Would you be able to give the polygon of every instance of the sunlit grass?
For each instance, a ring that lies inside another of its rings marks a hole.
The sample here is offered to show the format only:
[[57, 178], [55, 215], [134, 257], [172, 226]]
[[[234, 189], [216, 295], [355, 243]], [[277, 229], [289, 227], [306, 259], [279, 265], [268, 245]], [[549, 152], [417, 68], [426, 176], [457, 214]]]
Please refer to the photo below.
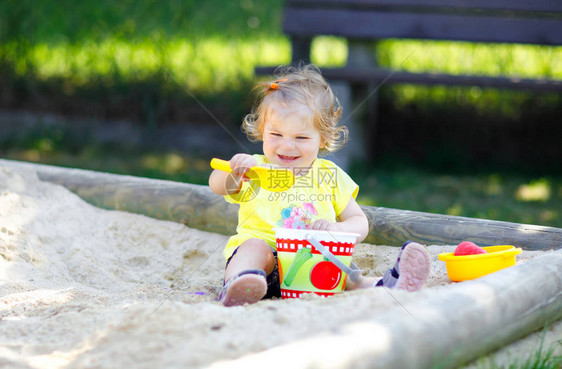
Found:
[[[234, 39], [223, 37], [211, 37], [191, 40], [179, 38], [155, 41], [148, 39], [141, 41], [131, 41], [109, 37], [97, 42], [89, 41], [79, 44], [72, 44], [67, 41], [35, 44], [30, 50], [27, 60], [43, 78], [56, 77], [76, 78], [76, 82], [84, 81], [93, 76], [117, 73], [124, 78], [142, 78], [154, 73], [163, 66], [182, 80], [195, 73], [203, 74], [201, 86], [212, 82], [209, 76], [239, 76], [250, 77], [255, 65], [286, 65], [290, 60], [290, 45], [286, 37], [250, 39]], [[539, 77], [562, 78], [562, 47], [551, 47], [527, 45], [485, 45], [465, 43], [409, 41], [384, 41], [378, 47], [378, 57], [382, 65], [412, 71], [438, 71], [456, 74], [469, 73], [488, 75], [515, 75], [525, 77]], [[312, 61], [323, 66], [342, 66], [347, 58], [347, 43], [344, 39], [333, 37], [317, 37], [312, 44]], [[11, 43], [2, 46], [8, 60], [18, 58]]]
[[[28, 53], [27, 60], [17, 72], [25, 74], [25, 66], [34, 70], [40, 79], [62, 78], [80, 86], [104, 76], [125, 80], [142, 80], [161, 72], [173, 77], [176, 82], [195, 91], [204, 90], [209, 93], [225, 90], [231, 90], [239, 87], [241, 80], [250, 80], [253, 76], [253, 66], [260, 65], [288, 64], [290, 56], [290, 44], [283, 38], [244, 40], [234, 40], [218, 37], [211, 37], [194, 41], [183, 39], [173, 39], [156, 43], [150, 39], [130, 42], [117, 38], [107, 38], [99, 42], [86, 42], [76, 45], [64, 41], [34, 45]], [[11, 49], [14, 45], [3, 45], [7, 49]], [[8, 57], [15, 53], [5, 53]], [[14, 64], [18, 64], [18, 60], [13, 60]]]
[[522, 77], [538, 77], [536, 76], [562, 78], [562, 47], [556, 47], [532, 45], [498, 44], [485, 44], [461, 42], [439, 41], [385, 41], [380, 43], [379, 59], [382, 64], [406, 70], [419, 72], [423, 71], [444, 72], [455, 74], [461, 74], [468, 73], [484, 75], [514, 75]]
[[334, 67], [340, 67], [346, 64], [347, 56], [347, 41], [343, 38], [327, 36], [319, 36], [314, 38], [311, 47], [311, 58], [312, 62], [321, 66]]
[[543, 202], [548, 201], [551, 195], [551, 185], [549, 180], [542, 178], [536, 181], [532, 181], [528, 184], [523, 184], [519, 186], [516, 193], [516, 197], [518, 201], [529, 202], [534, 201], [538, 201]]

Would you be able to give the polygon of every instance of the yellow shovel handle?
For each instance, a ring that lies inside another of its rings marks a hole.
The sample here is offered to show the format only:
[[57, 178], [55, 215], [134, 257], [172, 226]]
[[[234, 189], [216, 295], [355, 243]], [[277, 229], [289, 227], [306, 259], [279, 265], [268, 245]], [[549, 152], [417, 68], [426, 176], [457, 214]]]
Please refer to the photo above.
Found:
[[229, 161], [223, 160], [217, 158], [213, 158], [210, 163], [210, 166], [214, 169], [220, 170], [226, 172], [232, 172]]

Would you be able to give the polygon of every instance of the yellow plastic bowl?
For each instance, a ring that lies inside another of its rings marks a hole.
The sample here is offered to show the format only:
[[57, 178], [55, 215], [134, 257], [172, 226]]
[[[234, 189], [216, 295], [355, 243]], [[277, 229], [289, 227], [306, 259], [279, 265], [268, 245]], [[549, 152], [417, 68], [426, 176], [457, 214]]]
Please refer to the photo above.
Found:
[[510, 245], [499, 245], [495, 246], [481, 247], [488, 252], [483, 254], [456, 256], [452, 253], [443, 253], [439, 254], [438, 259], [445, 262], [448, 276], [451, 280], [456, 282], [475, 279], [508, 267], [515, 265], [516, 260], [515, 255], [520, 254], [523, 250]]

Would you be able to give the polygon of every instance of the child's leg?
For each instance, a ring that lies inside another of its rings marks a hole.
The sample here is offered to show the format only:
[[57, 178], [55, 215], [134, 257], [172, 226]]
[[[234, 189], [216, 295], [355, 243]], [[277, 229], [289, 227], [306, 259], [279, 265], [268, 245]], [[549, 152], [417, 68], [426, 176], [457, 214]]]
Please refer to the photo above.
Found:
[[259, 239], [249, 239], [241, 244], [237, 249], [235, 254], [230, 261], [225, 271], [224, 279], [226, 281], [240, 272], [251, 269], [262, 269], [266, 274], [270, 274], [273, 271], [275, 259], [272, 248], [264, 241]]
[[353, 281], [348, 277], [347, 282], [346, 280], [345, 290], [349, 291], [353, 290], [358, 289], [372, 288], [374, 286], [377, 281], [377, 279], [372, 277], [365, 277], [361, 276], [356, 280], [358, 281]]
[[266, 295], [268, 287], [266, 277], [274, 270], [275, 264], [275, 257], [271, 248], [263, 240], [255, 239], [250, 239], [240, 245], [230, 260], [225, 270], [225, 285], [222, 290], [219, 299], [224, 305], [228, 306], [241, 305], [247, 303], [254, 303], [260, 300]]

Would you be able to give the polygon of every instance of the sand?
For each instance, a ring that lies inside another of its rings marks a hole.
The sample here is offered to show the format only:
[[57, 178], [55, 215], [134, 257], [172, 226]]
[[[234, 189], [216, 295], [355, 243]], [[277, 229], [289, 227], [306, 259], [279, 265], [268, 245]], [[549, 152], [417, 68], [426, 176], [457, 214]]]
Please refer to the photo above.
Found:
[[[268, 300], [249, 306], [226, 308], [216, 301], [221, 286], [224, 261], [221, 252], [227, 240], [226, 236], [195, 230], [174, 222], [161, 221], [135, 214], [100, 209], [90, 205], [63, 187], [40, 181], [33, 171], [15, 171], [0, 166], [0, 368], [198, 368], [260, 351], [332, 330], [343, 324], [355, 322], [416, 297], [416, 293], [375, 289], [348, 292], [326, 299], [312, 296], [297, 300]], [[354, 260], [370, 276], [381, 276], [394, 262], [399, 248], [360, 244], [356, 248]], [[447, 277], [444, 263], [437, 260], [438, 253], [452, 251], [454, 246], [431, 246], [432, 272], [426, 288], [446, 288], [451, 283]], [[522, 347], [534, 350], [540, 336], [534, 334], [517, 346], [520, 355]], [[562, 327], [558, 322], [549, 333], [547, 342], [562, 337]], [[518, 258], [518, 264], [539, 255], [539, 251], [524, 251]], [[497, 356], [512, 357], [509, 350]]]

